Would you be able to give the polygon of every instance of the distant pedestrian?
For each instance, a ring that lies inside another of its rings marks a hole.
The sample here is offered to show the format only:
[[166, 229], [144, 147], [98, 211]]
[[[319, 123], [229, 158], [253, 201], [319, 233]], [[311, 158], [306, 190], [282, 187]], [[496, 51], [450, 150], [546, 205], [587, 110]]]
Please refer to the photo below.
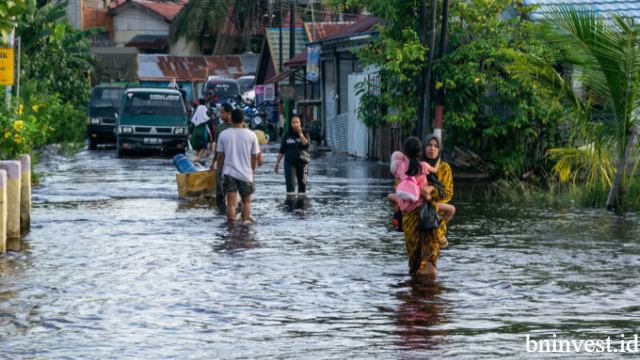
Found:
[[204, 162], [202, 157], [205, 152], [207, 144], [207, 139], [212, 137], [212, 136], [206, 123], [210, 120], [207, 114], [207, 110], [204, 106], [200, 105], [191, 119], [190, 130], [190, 141], [195, 153], [195, 160], [197, 161]]
[[220, 134], [217, 143], [217, 151], [223, 176], [223, 188], [226, 195], [226, 208], [227, 218], [229, 222], [235, 221], [237, 200], [237, 194], [240, 194], [242, 204], [241, 219], [242, 223], [255, 222], [251, 215], [251, 195], [255, 192], [254, 173], [260, 152], [257, 136], [250, 130], [243, 128], [244, 119], [244, 111], [237, 109], [231, 112], [232, 127]]
[[284, 156], [285, 162], [285, 172], [286, 190], [288, 194], [295, 193], [296, 178], [297, 180], [299, 194], [305, 194], [307, 181], [309, 162], [309, 155], [307, 151], [310, 145], [309, 141], [305, 137], [302, 131], [300, 117], [294, 116], [291, 120], [289, 131], [283, 135], [279, 152], [274, 170], [277, 175], [279, 171], [279, 164]]

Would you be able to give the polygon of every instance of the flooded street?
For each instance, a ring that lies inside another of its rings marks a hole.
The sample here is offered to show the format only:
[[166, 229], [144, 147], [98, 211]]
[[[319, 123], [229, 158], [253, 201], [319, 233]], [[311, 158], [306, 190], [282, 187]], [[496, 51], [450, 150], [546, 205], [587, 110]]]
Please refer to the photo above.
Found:
[[[640, 213], [618, 216], [604, 211], [529, 205], [487, 204], [455, 194], [452, 202], [458, 209], [447, 236], [451, 246], [440, 253], [436, 283], [418, 284], [407, 275], [407, 258], [402, 235], [391, 228], [392, 212], [384, 196], [393, 188], [387, 166], [330, 153], [312, 156], [307, 198], [286, 198], [284, 176], [273, 173], [278, 147], [263, 147], [265, 163], [256, 173], [256, 189], [252, 210], [258, 224], [228, 226], [223, 209], [212, 202], [183, 200], [177, 197], [175, 170], [170, 158], [116, 158], [114, 149], [81, 152], [77, 157], [55, 163], [40, 186], [33, 189], [32, 231], [22, 240], [22, 251], [0, 255], [0, 359], [57, 359], [62, 358], [117, 359], [373, 358], [377, 359], [490, 358], [550, 357], [558, 355], [526, 353], [526, 334], [536, 339], [600, 340], [640, 333]], [[593, 358], [593, 354], [581, 352], [569, 358]], [[604, 352], [598, 358], [615, 357]]]

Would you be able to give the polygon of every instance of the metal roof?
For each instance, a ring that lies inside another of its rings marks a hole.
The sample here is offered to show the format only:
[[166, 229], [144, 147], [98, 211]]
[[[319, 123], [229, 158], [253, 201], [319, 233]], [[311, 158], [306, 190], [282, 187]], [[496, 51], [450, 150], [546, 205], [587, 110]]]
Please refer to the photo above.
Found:
[[640, 1], [636, 0], [553, 0], [524, 0], [524, 5], [540, 5], [539, 9], [532, 13], [532, 18], [534, 19], [544, 17], [545, 12], [548, 12], [550, 5], [559, 5], [557, 4], [573, 5], [581, 8], [592, 9], [597, 12], [611, 13], [615, 13], [620, 15], [625, 14], [636, 19], [636, 20], [640, 22]]
[[[306, 31], [303, 29], [296, 29], [295, 38], [295, 48], [292, 54], [290, 51], [289, 44], [289, 29], [283, 29], [283, 62], [292, 58], [296, 55], [306, 51], [306, 43], [310, 40], [308, 40]], [[273, 62], [277, 72], [279, 68], [279, 56], [280, 52], [279, 43], [279, 29], [275, 29], [267, 29], [267, 37], [273, 57]]]
[[164, 81], [174, 79], [181, 81], [204, 81], [209, 76], [219, 76], [225, 78], [236, 79], [243, 76], [255, 73], [259, 54], [228, 55], [230, 56], [181, 56], [154, 54], [138, 54], [139, 70], [139, 77], [141, 81]]

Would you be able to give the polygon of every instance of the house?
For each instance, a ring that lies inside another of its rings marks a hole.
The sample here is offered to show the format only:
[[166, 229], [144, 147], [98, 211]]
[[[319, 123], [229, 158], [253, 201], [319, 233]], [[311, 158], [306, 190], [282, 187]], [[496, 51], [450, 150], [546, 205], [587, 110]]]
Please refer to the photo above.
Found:
[[366, 73], [363, 65], [352, 51], [368, 44], [372, 38], [379, 36], [374, 27], [382, 21], [372, 16], [368, 16], [361, 19], [335, 33], [330, 37], [312, 42], [307, 45], [319, 45], [321, 49], [320, 54], [320, 87], [322, 107], [323, 133], [326, 144], [335, 151], [348, 153], [354, 156], [368, 156], [370, 147], [369, 140], [369, 132], [357, 118], [356, 112], [359, 105], [359, 98], [356, 94], [355, 85], [372, 75]]
[[114, 2], [108, 14], [113, 17], [113, 42], [115, 46], [136, 47], [141, 54], [150, 53], [162, 53], [176, 55], [203, 55], [195, 41], [188, 43], [183, 39], [173, 46], [169, 44], [169, 31], [171, 22], [188, 0], [163, 1], [131, 0], [126, 0], [119, 2]]

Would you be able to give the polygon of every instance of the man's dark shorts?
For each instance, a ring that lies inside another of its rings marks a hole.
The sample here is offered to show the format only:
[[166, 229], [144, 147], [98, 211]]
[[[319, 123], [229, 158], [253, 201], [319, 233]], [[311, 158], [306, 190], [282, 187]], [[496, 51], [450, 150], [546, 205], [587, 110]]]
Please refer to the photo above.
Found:
[[223, 188], [226, 193], [234, 193], [239, 192], [241, 197], [247, 197], [255, 192], [255, 184], [252, 182], [248, 182], [242, 181], [227, 175], [223, 175]]

